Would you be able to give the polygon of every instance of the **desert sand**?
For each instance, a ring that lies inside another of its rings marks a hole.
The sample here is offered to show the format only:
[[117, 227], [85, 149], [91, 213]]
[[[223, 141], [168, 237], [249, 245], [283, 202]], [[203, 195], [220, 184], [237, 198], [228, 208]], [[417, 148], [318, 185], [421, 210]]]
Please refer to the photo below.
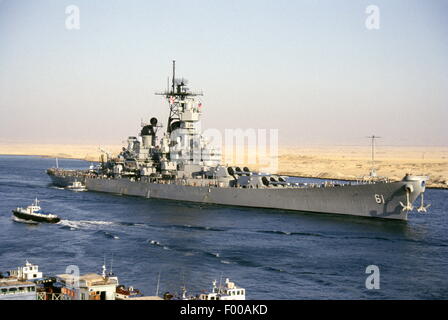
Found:
[[[365, 146], [359, 147], [350, 146], [330, 147], [288, 148], [279, 148], [279, 173], [289, 175], [352, 180], [367, 175], [372, 167], [371, 154], [370, 148]], [[375, 166], [378, 176], [385, 176], [392, 180], [401, 180], [406, 173], [429, 176], [428, 187], [448, 188], [448, 147], [382, 147], [377, 149], [375, 156]]]
[[[55, 158], [80, 159], [90, 161], [98, 161], [101, 153], [98, 145], [65, 144], [10, 144], [0, 143], [0, 154], [5, 155], [31, 155]], [[122, 146], [118, 145], [101, 145], [102, 149], [115, 155], [121, 151]]]
[[[345, 179], [354, 180], [368, 174], [372, 165], [371, 158], [371, 150], [369, 146], [309, 146], [305, 147], [280, 147], [277, 173], [287, 175], [336, 179]], [[448, 147], [413, 147], [379, 146], [375, 154], [377, 174], [395, 180], [399, 180], [407, 173], [428, 175], [430, 179], [428, 183], [428, 187], [448, 188]], [[50, 157], [81, 159], [91, 161], [99, 161], [100, 151], [97, 145], [89, 145], [27, 144], [0, 144], [0, 154], [7, 155], [34, 155]], [[106, 145], [101, 147], [115, 156], [121, 149], [122, 145]], [[259, 169], [264, 166], [256, 163], [247, 165], [252, 169]], [[243, 165], [247, 163], [233, 163], [225, 160], [225, 163], [231, 165]]]

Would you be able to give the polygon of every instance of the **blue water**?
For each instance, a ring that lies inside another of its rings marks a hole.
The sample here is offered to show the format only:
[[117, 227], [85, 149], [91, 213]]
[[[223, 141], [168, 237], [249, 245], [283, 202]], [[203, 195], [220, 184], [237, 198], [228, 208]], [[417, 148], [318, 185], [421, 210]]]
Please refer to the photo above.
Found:
[[[425, 199], [432, 205], [428, 214], [411, 213], [408, 222], [385, 221], [353, 217], [298, 213], [277, 210], [242, 208], [195, 204], [88, 192], [73, 192], [51, 186], [44, 169], [55, 165], [54, 159], [34, 157], [0, 156], [0, 271], [5, 271], [23, 264], [26, 260], [39, 265], [44, 274], [53, 275], [63, 273], [68, 265], [78, 265], [81, 273], [100, 272], [105, 255], [108, 266], [113, 256], [113, 270], [122, 283], [140, 288], [147, 296], [155, 293], [159, 272], [161, 293], [167, 291], [178, 292], [183, 284], [193, 293], [210, 288], [213, 280], [228, 277], [247, 290], [247, 299], [448, 299], [448, 190], [427, 190]], [[30, 205], [35, 196], [42, 200], [41, 206], [44, 210], [56, 213], [64, 220], [58, 224], [40, 224], [36, 226], [14, 222], [11, 218], [11, 208]], [[365, 286], [367, 265], [377, 265], [380, 270], [380, 290], [368, 290]], [[73, 168], [88, 168], [89, 162], [73, 160], [59, 160], [60, 167]]]

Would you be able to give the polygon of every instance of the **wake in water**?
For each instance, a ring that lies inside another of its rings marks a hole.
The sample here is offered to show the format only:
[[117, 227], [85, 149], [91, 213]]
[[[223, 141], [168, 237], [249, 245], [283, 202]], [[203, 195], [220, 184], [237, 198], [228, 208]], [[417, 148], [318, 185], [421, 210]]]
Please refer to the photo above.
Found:
[[99, 226], [109, 225], [113, 225], [114, 223], [115, 222], [106, 221], [86, 220], [77, 220], [79, 221], [73, 220], [66, 220], [62, 219], [58, 224], [59, 225], [67, 227], [74, 230], [79, 229], [85, 229], [85, 230], [97, 228]]
[[101, 234], [108, 238], [117, 240], [121, 238], [120, 237], [108, 231], [102, 229], [103, 226], [107, 226], [120, 225], [113, 222], [108, 221], [92, 220], [80, 220], [76, 221], [72, 220], [61, 220], [58, 224], [63, 229], [67, 229], [71, 231], [81, 230], [84, 231], [96, 231], [96, 233]]
[[161, 247], [166, 250], [167, 250], [171, 249], [167, 246], [162, 245], [159, 241], [153, 240], [148, 239], [147, 242], [152, 245], [155, 246]]
[[173, 225], [170, 227], [174, 228], [187, 230], [191, 230], [208, 231], [227, 231], [226, 229], [210, 227], [208, 226], [196, 226], [190, 225], [186, 224], [188, 225]]
[[100, 230], [102, 231], [97, 231], [97, 233], [102, 234], [108, 238], [114, 239], [117, 240], [121, 238], [109, 232], [105, 231]]
[[301, 232], [291, 232], [276, 230], [259, 230], [256, 232], [261, 233], [271, 234], [284, 235], [288, 235], [288, 236], [292, 235], [301, 236], [305, 236], [320, 237], [333, 238], [333, 236], [320, 234], [319, 233]]
[[50, 186], [50, 188], [58, 190], [64, 190], [66, 189], [62, 187], [52, 186], [54, 185]]

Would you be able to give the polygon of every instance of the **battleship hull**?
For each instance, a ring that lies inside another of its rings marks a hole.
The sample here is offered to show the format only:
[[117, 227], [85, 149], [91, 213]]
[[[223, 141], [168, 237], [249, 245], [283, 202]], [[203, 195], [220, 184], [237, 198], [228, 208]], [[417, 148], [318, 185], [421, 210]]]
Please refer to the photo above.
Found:
[[414, 202], [419, 195], [424, 191], [424, 180], [406, 181], [382, 183], [314, 188], [238, 188], [204, 187], [173, 184], [167, 184], [133, 181], [124, 178], [108, 179], [91, 178], [87, 177], [85, 183], [88, 190], [93, 191], [160, 199], [164, 199], [202, 203], [236, 206], [280, 209], [307, 212], [339, 214], [401, 220], [407, 220], [407, 212], [402, 210], [403, 208], [400, 202], [407, 203], [406, 189], [413, 189], [409, 194], [410, 203]]
[[[157, 145], [157, 133], [161, 126], [156, 118], [151, 118], [148, 124], [142, 121], [139, 135], [141, 139], [130, 135], [127, 140], [127, 147], [123, 147], [121, 152], [115, 156], [102, 149], [101, 162], [97, 169], [83, 170], [62, 170], [58, 168], [47, 169], [48, 173], [55, 184], [61, 186], [66, 186], [78, 179], [88, 190], [102, 192], [159, 199], [165, 199], [210, 204], [290, 210], [308, 212], [339, 214], [401, 220], [406, 220], [408, 213], [414, 209], [412, 204], [424, 191], [427, 177], [406, 175], [401, 182], [389, 182], [376, 176], [373, 167], [370, 175], [359, 182], [336, 184], [330, 181], [319, 183], [291, 183], [279, 175], [253, 172], [247, 167], [221, 165], [221, 154], [201, 132], [202, 103], [198, 97], [203, 93], [190, 91], [184, 80], [175, 78], [175, 61], [173, 61], [172, 87], [158, 94], [164, 96], [169, 104], [169, 115], [166, 130]], [[418, 210], [423, 211], [427, 210], [422, 203]], [[374, 140], [376, 136], [372, 136], [372, 153], [374, 150]]]

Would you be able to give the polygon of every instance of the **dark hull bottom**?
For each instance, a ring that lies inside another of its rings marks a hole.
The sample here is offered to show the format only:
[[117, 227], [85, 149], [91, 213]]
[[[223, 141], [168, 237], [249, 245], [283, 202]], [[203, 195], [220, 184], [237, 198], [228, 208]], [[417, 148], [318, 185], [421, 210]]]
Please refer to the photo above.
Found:
[[58, 223], [60, 220], [60, 218], [47, 218], [35, 216], [34, 215], [24, 214], [24, 213], [13, 210], [13, 214], [18, 218], [25, 220], [29, 220], [38, 222], [51, 223]]

